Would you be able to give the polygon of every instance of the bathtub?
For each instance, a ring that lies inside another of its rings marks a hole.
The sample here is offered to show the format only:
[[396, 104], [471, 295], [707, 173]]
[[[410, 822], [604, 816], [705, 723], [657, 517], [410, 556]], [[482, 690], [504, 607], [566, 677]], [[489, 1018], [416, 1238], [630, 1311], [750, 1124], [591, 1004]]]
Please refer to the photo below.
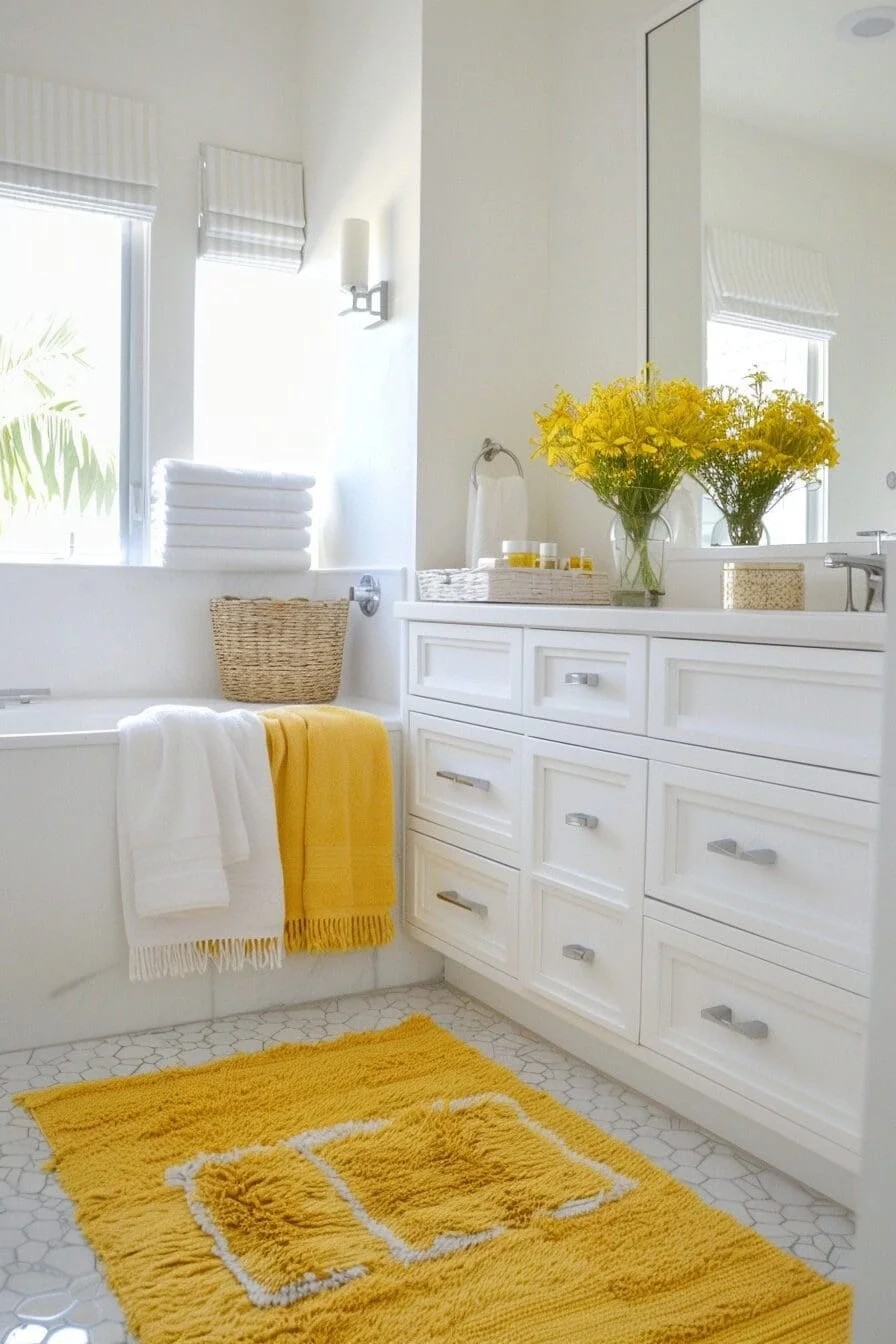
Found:
[[[167, 698], [145, 696], [137, 698], [97, 698], [32, 700], [29, 704], [10, 703], [0, 706], [0, 749], [42, 746], [102, 744], [117, 740], [117, 724], [124, 717], [138, 713], [152, 705], [165, 704], [205, 706], [221, 712], [237, 708], [258, 709], [259, 705], [207, 698]], [[373, 713], [382, 718], [391, 734], [401, 727], [398, 708], [375, 702], [346, 697], [337, 699], [336, 704]]]
[[[200, 704], [221, 710], [239, 707], [229, 700], [166, 698], [159, 695], [124, 699], [53, 699], [0, 708], [0, 1052], [23, 1049], [195, 1021], [430, 979], [441, 972], [441, 958], [406, 937], [400, 928], [389, 947], [342, 954], [287, 957], [281, 971], [220, 973], [136, 985], [129, 982], [119, 891], [116, 826], [117, 720], [157, 703]], [[391, 734], [398, 819], [401, 735], [398, 709], [358, 699], [340, 699], [336, 703], [380, 714]]]

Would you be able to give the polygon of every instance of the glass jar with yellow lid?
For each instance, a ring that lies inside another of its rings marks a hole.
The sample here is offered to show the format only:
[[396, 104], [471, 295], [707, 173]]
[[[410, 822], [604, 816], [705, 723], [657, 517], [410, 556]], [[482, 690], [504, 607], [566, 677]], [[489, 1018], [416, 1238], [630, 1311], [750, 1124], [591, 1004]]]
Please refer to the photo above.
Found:
[[535, 542], [528, 540], [510, 539], [502, 542], [502, 560], [505, 565], [517, 567], [535, 568], [538, 558], [538, 547]]

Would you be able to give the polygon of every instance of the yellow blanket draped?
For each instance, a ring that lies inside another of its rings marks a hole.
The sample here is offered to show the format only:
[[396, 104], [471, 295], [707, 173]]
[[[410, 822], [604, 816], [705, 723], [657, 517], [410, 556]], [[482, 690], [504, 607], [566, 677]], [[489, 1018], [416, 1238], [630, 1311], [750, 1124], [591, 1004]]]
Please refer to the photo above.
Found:
[[381, 720], [372, 715], [328, 705], [262, 711], [275, 797], [285, 896], [285, 944], [287, 951], [339, 951], [385, 944], [395, 935], [391, 911], [395, 898], [393, 842], [393, 800], [389, 736]]

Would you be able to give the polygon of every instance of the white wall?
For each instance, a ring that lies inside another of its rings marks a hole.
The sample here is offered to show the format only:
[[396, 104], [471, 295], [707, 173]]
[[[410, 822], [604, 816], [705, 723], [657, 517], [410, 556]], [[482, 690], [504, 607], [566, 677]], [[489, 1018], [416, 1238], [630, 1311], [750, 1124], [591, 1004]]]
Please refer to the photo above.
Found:
[[231, 0], [225, 5], [210, 6], [205, 0], [155, 0], [150, 4], [122, 4], [117, 0], [30, 0], [27, 5], [4, 7], [2, 31], [3, 69], [154, 101], [159, 110], [160, 202], [152, 233], [152, 275], [150, 325], [150, 445], [152, 457], [191, 455], [193, 419], [193, 299], [196, 246], [198, 145], [204, 139], [232, 148], [298, 158], [301, 150], [299, 107], [294, 90], [305, 0]]
[[[218, 696], [220, 690], [211, 637], [209, 599], [219, 595], [335, 598], [349, 595], [349, 586], [358, 582], [360, 571], [322, 571], [296, 577], [280, 574], [199, 573], [155, 568], [0, 564], [0, 606], [4, 632], [0, 655], [0, 686], [49, 687], [55, 696]], [[404, 572], [375, 569], [383, 590], [382, 608], [374, 618], [365, 618], [356, 605], [350, 607], [341, 690], [344, 694], [365, 697], [396, 705], [399, 692], [399, 626], [390, 613], [394, 602], [404, 596]]]
[[703, 210], [705, 222], [819, 251], [826, 256], [837, 307], [837, 334], [830, 344], [830, 411], [840, 437], [841, 464], [831, 473], [829, 537], [847, 539], [862, 528], [896, 528], [896, 492], [886, 488], [885, 475], [896, 466], [892, 427], [896, 416], [896, 263], [892, 235], [896, 209], [896, 172], [892, 167], [715, 115], [703, 117]]
[[[301, 20], [301, 53], [292, 79], [301, 123], [308, 217], [301, 331], [308, 357], [294, 373], [304, 408], [298, 431], [302, 458], [323, 474], [325, 522], [320, 538], [320, 563], [325, 566], [400, 565], [413, 563], [416, 476], [419, 235], [420, 201], [420, 88], [421, 0], [313, 0]], [[339, 235], [344, 217], [369, 218], [371, 225], [371, 284], [387, 278], [392, 287], [393, 316], [385, 326], [366, 331], [366, 318], [337, 316], [348, 300], [339, 290]]]
[[[149, 438], [151, 458], [193, 455], [194, 282], [196, 255], [198, 145], [204, 140], [251, 152], [303, 160], [306, 168], [307, 245], [305, 267], [294, 288], [296, 364], [291, 402], [304, 393], [303, 413], [295, 428], [295, 460], [320, 468], [335, 497], [318, 548], [322, 566], [406, 564], [412, 555], [416, 421], [417, 287], [419, 240], [420, 0], [233, 0], [210, 6], [206, 0], [155, 0], [150, 4], [122, 4], [117, 0], [36, 0], [26, 6], [7, 6], [3, 18], [3, 68], [144, 98], [159, 107], [160, 205], [152, 230]], [[393, 281], [396, 319], [376, 332], [362, 332], [360, 319], [339, 319], [337, 237], [343, 215], [370, 217], [374, 235], [373, 277]]]
[[544, 357], [549, 298], [549, 191], [548, 76], [551, 33], [548, 0], [423, 0], [422, 203], [420, 398], [417, 497], [417, 567], [463, 564], [469, 468], [486, 435], [501, 442], [523, 460], [529, 484], [531, 534], [539, 539], [545, 535], [545, 468], [529, 461], [533, 410], [550, 397], [552, 380]]
[[[643, 243], [639, 205], [643, 181], [640, 140], [642, 23], [658, 6], [653, 0], [557, 0], [551, 6], [550, 172], [547, 191], [551, 202], [549, 294], [545, 387], [559, 383], [578, 396], [586, 395], [592, 383], [636, 371], [644, 355], [639, 318], [639, 297], [643, 292]], [[588, 487], [549, 472], [544, 489], [548, 531], [568, 550], [586, 546], [609, 565], [609, 515]]]
[[[406, 564], [413, 554], [419, 228], [420, 0], [232, 0], [211, 7], [206, 0], [166, 0], [123, 5], [116, 0], [38, 0], [3, 12], [2, 68], [148, 99], [159, 107], [160, 203], [152, 234], [149, 432], [151, 456], [191, 456], [193, 434], [194, 301], [198, 145], [203, 141], [305, 161], [308, 223], [306, 266], [296, 282], [296, 345], [314, 356], [295, 371], [306, 409], [296, 429], [296, 455], [323, 469], [316, 511], [321, 565], [373, 569]], [[50, 683], [58, 694], [206, 694], [217, 686], [207, 627], [207, 599], [219, 592], [347, 592], [350, 573], [298, 581], [277, 577], [0, 565], [0, 606], [10, 633], [0, 654], [0, 683]], [[393, 280], [396, 319], [376, 331], [363, 331], [360, 319], [338, 319], [337, 237], [342, 216], [368, 215], [373, 227], [372, 277]], [[352, 693], [397, 700], [397, 635], [387, 604], [376, 622], [363, 622], [354, 610], [346, 656], [346, 686]]]

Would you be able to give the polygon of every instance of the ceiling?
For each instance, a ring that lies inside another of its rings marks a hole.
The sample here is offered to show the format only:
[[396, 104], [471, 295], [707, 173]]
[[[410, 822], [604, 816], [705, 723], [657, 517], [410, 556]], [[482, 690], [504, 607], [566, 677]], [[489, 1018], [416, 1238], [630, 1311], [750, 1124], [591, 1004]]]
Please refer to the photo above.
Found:
[[880, 39], [846, 40], [837, 34], [838, 21], [862, 5], [862, 0], [702, 0], [700, 19], [703, 105], [715, 112], [896, 166], [896, 33]]

